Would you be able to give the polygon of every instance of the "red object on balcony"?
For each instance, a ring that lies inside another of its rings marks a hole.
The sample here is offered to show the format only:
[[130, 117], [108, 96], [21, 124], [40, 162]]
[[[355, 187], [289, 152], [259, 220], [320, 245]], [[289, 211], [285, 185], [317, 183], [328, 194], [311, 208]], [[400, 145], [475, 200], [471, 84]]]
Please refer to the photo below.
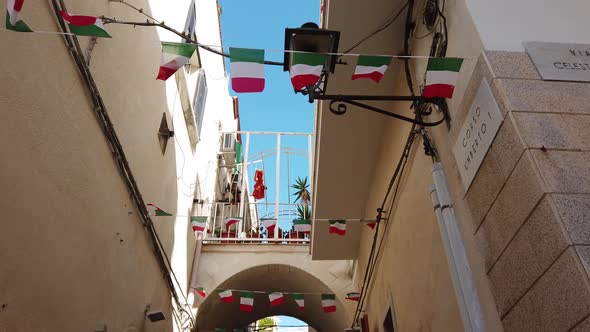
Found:
[[223, 243], [236, 243], [235, 239], [236, 237], [236, 232], [232, 231], [228, 231], [230, 232], [222, 232], [221, 234], [221, 238], [224, 238], [233, 239], [233, 241], [229, 241], [223, 240], [219, 242]]
[[255, 181], [254, 188], [252, 195], [255, 199], [263, 199], [265, 196], [265, 192], [267, 188], [264, 184], [264, 177], [263, 170], [261, 170], [257, 169], [255, 172], [254, 183]]

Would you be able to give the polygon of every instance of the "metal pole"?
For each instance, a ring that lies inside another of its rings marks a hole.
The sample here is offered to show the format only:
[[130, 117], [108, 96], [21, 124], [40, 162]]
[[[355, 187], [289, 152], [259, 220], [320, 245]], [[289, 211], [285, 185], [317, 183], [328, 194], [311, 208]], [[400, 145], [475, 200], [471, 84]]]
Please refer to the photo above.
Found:
[[276, 172], [275, 195], [275, 213], [276, 223], [274, 235], [274, 239], [278, 239], [279, 225], [279, 209], [280, 187], [280, 158], [281, 138], [281, 134], [277, 132], [277, 143], [276, 166]]
[[248, 159], [249, 145], [250, 137], [250, 133], [246, 132], [246, 139], [243, 158], [242, 163], [242, 177], [241, 194], [240, 205], [241, 209], [240, 213], [240, 217], [244, 218], [246, 209], [246, 193], [248, 188], [246, 188], [246, 182], [248, 174], [247, 163]]
[[[312, 178], [313, 170], [313, 160], [312, 141], [312, 134], [308, 135], [308, 158], [309, 170], [309, 174], [308, 179], [309, 177], [310, 194], [313, 190], [313, 182], [312, 184], [313, 176]], [[310, 200], [312, 199], [310, 196]]]
[[448, 239], [443, 239], [449, 262], [449, 266], [459, 305], [465, 331], [486, 331], [481, 304], [477, 290], [472, 270], [468, 259], [461, 232], [456, 219], [448, 187], [441, 163], [435, 163], [432, 168], [434, 186], [433, 195], [436, 194], [442, 220], [441, 221], [440, 227], [445, 229], [440, 233], [443, 237], [448, 236]]

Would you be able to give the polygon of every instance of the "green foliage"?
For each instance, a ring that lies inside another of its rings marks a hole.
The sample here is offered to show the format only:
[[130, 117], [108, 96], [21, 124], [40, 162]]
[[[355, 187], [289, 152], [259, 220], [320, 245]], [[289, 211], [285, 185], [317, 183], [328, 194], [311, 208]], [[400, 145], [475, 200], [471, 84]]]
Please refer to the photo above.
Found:
[[275, 323], [272, 317], [268, 317], [258, 320], [258, 327], [259, 329], [270, 328], [274, 327]]
[[297, 191], [292, 195], [296, 196], [295, 202], [300, 201], [301, 201], [302, 204], [306, 205], [310, 202], [310, 197], [309, 186], [307, 177], [306, 176], [303, 180], [302, 178], [298, 177], [295, 184], [294, 183], [291, 187]]

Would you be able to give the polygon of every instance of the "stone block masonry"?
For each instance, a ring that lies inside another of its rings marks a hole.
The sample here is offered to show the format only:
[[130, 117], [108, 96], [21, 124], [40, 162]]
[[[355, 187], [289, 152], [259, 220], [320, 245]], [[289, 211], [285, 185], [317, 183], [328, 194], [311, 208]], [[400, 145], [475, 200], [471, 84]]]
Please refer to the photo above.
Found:
[[505, 115], [504, 122], [464, 199], [471, 210], [476, 241], [484, 260], [498, 312], [506, 331], [587, 331], [590, 325], [590, 146], [588, 126], [590, 122], [590, 83], [542, 81], [526, 53], [486, 51], [481, 56], [470, 84], [471, 88], [479, 86], [481, 79], [487, 79], [500, 108]]

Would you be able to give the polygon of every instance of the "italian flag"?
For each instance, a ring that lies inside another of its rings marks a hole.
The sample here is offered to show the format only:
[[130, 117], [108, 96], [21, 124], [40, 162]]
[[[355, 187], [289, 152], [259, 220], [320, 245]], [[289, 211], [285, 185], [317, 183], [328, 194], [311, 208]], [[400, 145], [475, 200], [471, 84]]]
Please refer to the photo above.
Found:
[[377, 224], [377, 222], [373, 221], [369, 222], [365, 224], [372, 229], [376, 229], [375, 228]]
[[265, 86], [264, 63], [264, 50], [237, 48], [230, 48], [230, 65], [232, 80], [232, 89], [238, 93], [243, 93], [262, 92]]
[[25, 0], [7, 0], [7, 4], [6, 21], [5, 25], [6, 29], [21, 32], [33, 32], [23, 21], [19, 19], [19, 15], [22, 9]]
[[276, 228], [277, 220], [275, 219], [261, 219], [262, 224], [268, 231], [269, 232], [274, 232], [275, 226]]
[[357, 292], [353, 292], [351, 293], [347, 293], [346, 298], [348, 300], [357, 301], [357, 303], [360, 299], [361, 294]]
[[155, 216], [172, 216], [172, 214], [166, 212], [154, 204], [150, 203], [149, 203], [146, 205], [150, 215]]
[[295, 302], [302, 312], [303, 310], [304, 312], [304, 294], [292, 294], [292, 296]]
[[196, 49], [196, 44], [182, 43], [162, 42], [162, 50], [160, 67], [157, 79], [162, 80], [166, 80], [174, 74], [179, 69], [188, 63], [192, 55]]
[[251, 312], [253, 311], [254, 297], [254, 293], [252, 292], [241, 292], [240, 295], [240, 311], [247, 312]]
[[104, 28], [103, 21], [99, 18], [91, 16], [73, 15], [61, 10], [61, 15], [63, 19], [67, 22], [70, 30], [73, 34], [83, 36], [91, 36], [98, 37], [111, 38]]
[[329, 220], [330, 224], [329, 233], [333, 234], [337, 234], [342, 236], [345, 235], [346, 231], [346, 221], [344, 220]]
[[430, 58], [428, 63], [426, 75], [426, 83], [423, 92], [423, 96], [427, 98], [441, 97], [444, 98], [452, 98], [456, 81], [464, 59], [456, 58]]
[[327, 313], [334, 312], [336, 311], [336, 306], [335, 295], [333, 294], [322, 294], [321, 297], [323, 311]]
[[274, 292], [267, 295], [269, 296], [269, 300], [271, 304], [271, 306], [276, 306], [280, 305], [284, 303], [284, 297], [283, 293], [278, 292]]
[[240, 222], [243, 219], [240, 217], [228, 217], [224, 219], [224, 224], [227, 230], [230, 226]]
[[233, 303], [234, 301], [234, 299], [233, 294], [231, 290], [227, 290], [220, 289], [216, 290], [220, 298], [223, 303]]
[[392, 57], [380, 56], [370, 56], [360, 55], [358, 59], [354, 74], [352, 76], [352, 80], [367, 78], [379, 83], [392, 60]]
[[193, 231], [197, 231], [204, 232], [207, 226], [207, 221], [208, 217], [204, 216], [191, 216], [191, 222]]
[[326, 58], [326, 56], [322, 54], [310, 53], [294, 53], [292, 59], [290, 74], [292, 84], [295, 90], [299, 91], [307, 86], [316, 84], [320, 78]]
[[200, 295], [203, 299], [204, 298], [206, 297], [206, 293], [203, 288], [204, 287], [199, 287], [195, 288], [196, 293]]
[[311, 232], [311, 220], [307, 219], [296, 219], [293, 221], [294, 225], [294, 230], [297, 232], [305, 233], [307, 234]]

